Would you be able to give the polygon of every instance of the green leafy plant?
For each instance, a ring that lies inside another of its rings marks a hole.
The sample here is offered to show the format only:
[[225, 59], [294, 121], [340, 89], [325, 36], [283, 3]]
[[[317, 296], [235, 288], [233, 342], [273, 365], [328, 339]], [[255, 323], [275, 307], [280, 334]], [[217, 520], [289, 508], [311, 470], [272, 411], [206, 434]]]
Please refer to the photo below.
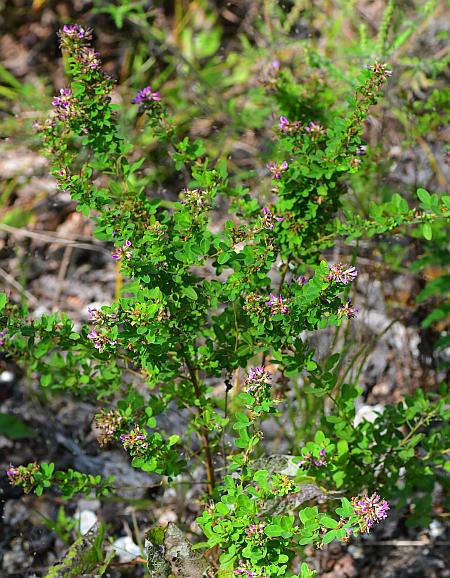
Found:
[[[424, 494], [416, 509], [422, 522], [428, 520], [433, 477], [448, 468], [445, 461], [448, 410], [444, 399], [420, 392], [396, 406], [388, 406], [375, 422], [355, 425], [354, 402], [361, 392], [356, 383], [338, 383], [338, 355], [329, 358], [322, 367], [306, 334], [346, 324], [359, 313], [348, 294], [358, 274], [354, 264], [326, 263], [323, 253], [340, 237], [349, 240], [405, 228], [427, 241], [442, 233], [450, 212], [449, 197], [417, 191], [421, 205], [413, 210], [399, 194], [386, 203], [371, 206], [368, 215], [358, 215], [343, 207], [347, 183], [364, 165], [367, 147], [360, 138], [366, 118], [392, 73], [387, 65], [377, 61], [360, 71], [343, 106], [338, 102], [315, 106], [313, 101], [300, 113], [292, 74], [274, 65], [268, 86], [281, 115], [277, 135], [266, 170], [268, 192], [264, 204], [230, 171], [225, 158], [210, 158], [205, 142], [177, 137], [177, 128], [161, 93], [145, 86], [132, 101], [139, 115], [145, 116], [154, 139], [188, 182], [175, 202], [151, 194], [139, 173], [146, 160], [119, 127], [120, 107], [111, 103], [112, 80], [103, 72], [99, 56], [91, 46], [92, 31], [76, 24], [63, 28], [60, 37], [70, 84], [53, 99], [53, 114], [38, 126], [59, 188], [69, 192], [79, 211], [95, 220], [97, 238], [114, 243], [113, 257], [122, 275], [130, 280], [114, 303], [90, 311], [89, 322], [77, 331], [65, 314], [48, 315], [30, 320], [26, 309], [2, 297], [2, 344], [10, 356], [40, 376], [41, 386], [51, 392], [66, 390], [80, 396], [96, 397], [103, 406], [96, 415], [99, 444], [121, 444], [133, 467], [172, 479], [200, 460], [205, 470], [205, 500], [211, 501], [197, 520], [207, 539], [199, 545], [214, 550], [210, 559], [218, 559], [219, 575], [242, 574], [249, 576], [313, 576], [306, 564], [294, 565], [306, 544], [322, 547], [333, 540], [347, 541], [387, 517], [388, 499], [401, 509], [418, 489]], [[263, 421], [277, 416], [287, 388], [304, 379], [301, 396], [332, 401], [331, 411], [323, 410], [314, 435], [293, 449], [293, 474], [261, 467]], [[39, 494], [52, 485], [66, 497], [94, 491], [100, 496], [114, 490], [112, 481], [74, 471], [54, 471], [54, 464], [11, 466], [7, 474], [12, 484]], [[182, 412], [180, 431], [166, 431], [161, 425], [163, 412]], [[210, 226], [220, 207], [229, 207], [229, 217], [220, 228]], [[147, 385], [145, 396], [124, 377], [132, 374]], [[233, 448], [225, 441], [230, 431], [237, 432]], [[333, 505], [331, 495], [341, 491], [340, 506]], [[381, 48], [386, 46], [387, 32], [381, 32]]]

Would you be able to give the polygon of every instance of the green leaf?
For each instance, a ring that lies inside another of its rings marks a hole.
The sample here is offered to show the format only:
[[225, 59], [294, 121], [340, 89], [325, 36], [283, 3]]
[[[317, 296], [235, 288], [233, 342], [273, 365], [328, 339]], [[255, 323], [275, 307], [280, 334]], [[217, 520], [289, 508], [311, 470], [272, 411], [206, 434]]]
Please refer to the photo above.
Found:
[[425, 239], [429, 241], [432, 239], [432, 234], [433, 236], [431, 224], [427, 223], [424, 223], [422, 227], [422, 233]]
[[8, 413], [0, 413], [0, 435], [3, 435], [11, 439], [21, 439], [28, 438], [34, 436], [34, 431], [27, 426], [24, 422], [12, 414]]
[[336, 531], [334, 530], [332, 530], [328, 532], [323, 536], [322, 541], [323, 544], [327, 544], [334, 540], [336, 536]]
[[274, 537], [281, 536], [284, 532], [283, 528], [279, 525], [275, 524], [271, 524], [267, 526], [264, 529], [265, 534], [270, 537]]
[[224, 253], [219, 254], [217, 260], [219, 264], [223, 264], [227, 262], [231, 257], [231, 254], [229, 253], [224, 252]]
[[330, 517], [326, 516], [323, 516], [320, 521], [323, 526], [327, 528], [335, 529], [338, 525], [338, 522], [334, 519]]
[[7, 301], [7, 297], [5, 293], [0, 293], [0, 311], [4, 309], [5, 306]]
[[429, 193], [425, 189], [421, 188], [420, 187], [417, 191], [417, 195], [421, 202], [425, 204], [423, 205], [427, 205], [430, 203], [431, 197]]
[[198, 295], [194, 288], [190, 286], [185, 286], [187, 287], [183, 287], [183, 294], [187, 297], [192, 300], [196, 300], [198, 299]]
[[228, 507], [222, 502], [218, 502], [215, 507], [216, 512], [222, 515], [227, 515], [229, 512]]

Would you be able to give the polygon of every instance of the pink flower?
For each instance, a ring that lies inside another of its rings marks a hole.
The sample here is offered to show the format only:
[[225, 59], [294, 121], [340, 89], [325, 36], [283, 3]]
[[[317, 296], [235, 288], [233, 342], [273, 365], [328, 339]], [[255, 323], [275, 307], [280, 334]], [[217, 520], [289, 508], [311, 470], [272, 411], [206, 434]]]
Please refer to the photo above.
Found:
[[119, 436], [123, 444], [124, 449], [128, 450], [132, 456], [139, 456], [144, 454], [148, 447], [147, 433], [137, 425], [127, 434], [123, 434]]
[[289, 309], [285, 299], [283, 298], [281, 294], [277, 297], [272, 293], [270, 293], [270, 299], [265, 303], [270, 307], [272, 311], [272, 315], [280, 314], [284, 314], [288, 313]]
[[301, 458], [298, 463], [303, 469], [307, 470], [314, 466], [319, 467], [324, 466], [328, 463], [325, 457], [326, 452], [325, 448], [322, 448], [319, 453], [319, 457], [315, 456], [310, 452], [307, 452], [301, 455]]
[[275, 162], [271, 162], [267, 164], [267, 167], [272, 174], [275, 179], [280, 179], [281, 177], [282, 172], [286, 171], [288, 167], [288, 165], [287, 161], [283, 161], [279, 166], [279, 164]]
[[100, 333], [93, 329], [87, 336], [92, 342], [94, 346], [99, 352], [103, 352], [108, 345], [112, 346], [117, 344], [117, 341], [109, 338], [104, 330]]
[[273, 230], [275, 225], [274, 221], [281, 222], [284, 220], [282, 217], [275, 217], [271, 210], [265, 207], [264, 207], [262, 211], [263, 213], [261, 220], [262, 227], [271, 230]]
[[390, 508], [389, 504], [386, 500], [382, 500], [379, 495], [374, 493], [370, 497], [367, 495], [360, 497], [356, 497], [352, 498], [352, 504], [355, 515], [358, 516], [362, 532], [368, 532], [373, 525], [380, 522], [383, 519], [387, 518], [387, 513]]
[[358, 273], [354, 266], [347, 266], [339, 263], [330, 267], [330, 271], [327, 276], [327, 280], [331, 281], [335, 281], [343, 284], [347, 284], [353, 281], [357, 277]]
[[123, 244], [122, 248], [116, 248], [116, 252], [112, 255], [112, 258], [118, 260], [124, 258], [129, 258], [132, 256], [132, 252], [129, 249], [132, 245], [131, 241], [127, 240]]
[[89, 28], [84, 28], [76, 24], [71, 25], [65, 25], [62, 30], [61, 36], [66, 37], [71, 39], [86, 40], [91, 40], [92, 36], [92, 30]]
[[338, 313], [338, 318], [346, 317], [348, 319], [356, 318], [359, 312], [359, 311], [358, 307], [352, 307], [352, 302], [350, 298], [347, 298], [346, 303], [340, 307], [339, 306]]
[[138, 91], [137, 96], [130, 101], [134, 104], [139, 104], [139, 111], [155, 109], [155, 103], [161, 101], [160, 95], [158, 91], [153, 91], [151, 87], [148, 86]]

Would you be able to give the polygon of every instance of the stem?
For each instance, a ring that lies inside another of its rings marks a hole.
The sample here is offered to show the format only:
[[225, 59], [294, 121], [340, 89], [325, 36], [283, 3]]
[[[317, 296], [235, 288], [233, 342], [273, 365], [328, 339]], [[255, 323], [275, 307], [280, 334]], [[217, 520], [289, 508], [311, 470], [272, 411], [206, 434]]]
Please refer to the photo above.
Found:
[[[200, 437], [201, 437], [205, 454], [206, 463], [205, 464], [207, 476], [208, 493], [212, 496], [215, 486], [214, 471], [207, 427], [202, 425], [200, 429]], [[190, 378], [194, 388], [195, 397], [199, 402], [197, 408], [200, 418], [203, 418], [202, 401], [202, 396], [197, 374], [187, 355], [184, 359], [189, 372]]]
[[417, 431], [418, 429], [424, 425], [428, 425], [428, 423], [433, 416], [435, 415], [436, 411], [437, 410], [433, 410], [427, 414], [426, 415], [421, 417], [419, 421], [417, 423], [403, 439], [399, 444], [399, 448], [404, 446], [411, 438]]
[[289, 255], [283, 268], [281, 278], [280, 277], [279, 291], [277, 292], [281, 293], [287, 273], [289, 269], [289, 266], [291, 257]]

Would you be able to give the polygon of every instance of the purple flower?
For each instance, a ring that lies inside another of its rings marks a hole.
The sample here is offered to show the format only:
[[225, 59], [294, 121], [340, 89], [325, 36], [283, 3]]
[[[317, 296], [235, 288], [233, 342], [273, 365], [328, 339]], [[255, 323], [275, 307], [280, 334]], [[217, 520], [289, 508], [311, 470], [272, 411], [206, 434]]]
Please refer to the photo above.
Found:
[[[243, 567], [242, 567], [235, 570], [234, 569], [234, 574], [247, 576], [249, 578], [269, 578], [267, 574], [264, 573], [264, 567], [262, 567], [258, 573], [247, 568]], [[241, 564], [245, 563], [241, 559], [240, 564]]]
[[360, 525], [361, 531], [368, 532], [373, 525], [380, 522], [383, 519], [387, 518], [387, 513], [390, 508], [389, 504], [386, 500], [382, 500], [379, 495], [374, 493], [370, 497], [367, 495], [360, 497], [356, 497], [352, 498], [352, 504], [355, 515], [358, 516]]
[[310, 280], [306, 277], [302, 275], [300, 275], [294, 280], [300, 285], [306, 285], [309, 281]]
[[59, 96], [53, 97], [52, 104], [55, 108], [55, 112], [58, 119], [62, 121], [66, 121], [79, 115], [76, 105], [76, 99], [74, 98], [71, 90], [67, 88], [62, 88], [60, 92]]
[[313, 132], [317, 131], [320, 126], [320, 125], [316, 123], [313, 121], [312, 121], [308, 124], [310, 125], [305, 126], [305, 131], [308, 132]]
[[311, 452], [302, 453], [301, 458], [298, 462], [302, 469], [308, 470], [314, 466], [317, 467], [321, 467], [326, 465], [327, 461], [325, 457], [326, 452], [325, 448], [322, 448], [319, 453], [319, 456], [315, 455]]
[[275, 179], [280, 179], [281, 177], [282, 172], [283, 172], [288, 169], [288, 165], [287, 161], [284, 161], [280, 164], [279, 164], [275, 162], [271, 162], [266, 165], [269, 170], [272, 174]]
[[280, 118], [279, 127], [280, 131], [286, 134], [291, 133], [297, 131], [301, 129], [301, 122], [297, 121], [290, 122], [285, 116], [281, 116]]
[[261, 545], [266, 542], [266, 536], [264, 530], [266, 525], [264, 522], [260, 522], [260, 523], [248, 525], [245, 530], [247, 537], [251, 542]]
[[161, 101], [160, 95], [158, 91], [153, 91], [151, 87], [148, 86], [138, 91], [137, 96], [130, 101], [134, 104], [139, 104], [139, 110], [149, 110], [155, 108], [155, 102]]
[[261, 403], [261, 401], [270, 399], [271, 386], [270, 382], [272, 377], [270, 373], [266, 371], [264, 367], [260, 366], [249, 370], [248, 376], [244, 384], [246, 388], [246, 392], [253, 396], [257, 403]]
[[104, 325], [108, 321], [116, 321], [118, 317], [118, 313], [106, 313], [100, 310], [94, 308], [88, 307], [88, 321], [91, 323], [96, 323], [100, 325]]
[[112, 255], [112, 258], [118, 260], [124, 258], [129, 258], [132, 256], [132, 252], [129, 249], [132, 245], [131, 241], [127, 240], [123, 244], [122, 248], [116, 248], [116, 252]]
[[343, 284], [347, 284], [353, 281], [357, 277], [358, 273], [354, 266], [347, 266], [339, 263], [331, 266], [329, 274], [327, 276], [327, 281], [335, 281]]
[[108, 344], [112, 346], [117, 344], [117, 341], [109, 338], [104, 330], [100, 333], [93, 329], [87, 336], [92, 342], [94, 346], [99, 352], [103, 352]]
[[68, 38], [72, 39], [87, 40], [91, 40], [92, 36], [92, 30], [89, 28], [85, 28], [76, 24], [71, 25], [66, 25], [63, 27], [61, 35]]
[[98, 322], [102, 322], [103, 318], [102, 313], [98, 310], [94, 308], [88, 307], [88, 321], [97, 323]]
[[356, 318], [359, 312], [359, 311], [358, 307], [352, 307], [352, 302], [350, 298], [347, 298], [346, 303], [340, 307], [339, 306], [338, 313], [338, 318], [346, 317], [348, 319]]
[[0, 334], [0, 346], [3, 346], [4, 344], [4, 340], [5, 342], [4, 338], [6, 333], [6, 331], [1, 331]]
[[118, 410], [111, 410], [107, 411], [102, 409], [95, 417], [96, 426], [101, 430], [99, 435], [97, 437], [99, 444], [103, 446], [113, 440], [115, 435], [121, 424], [123, 417]]
[[20, 486], [24, 489], [25, 493], [29, 493], [33, 489], [35, 482], [34, 475], [40, 471], [40, 466], [36, 463], [31, 463], [26, 466], [20, 466], [16, 467], [11, 465], [6, 472], [8, 479], [9, 483], [13, 486]]
[[281, 294], [277, 297], [272, 293], [270, 293], [270, 299], [265, 304], [271, 307], [272, 315], [280, 314], [284, 314], [288, 313], [289, 309], [285, 299], [283, 298]]
[[309, 124], [304, 127], [305, 132], [309, 134], [312, 139], [315, 139], [324, 136], [326, 132], [325, 128], [319, 123], [317, 123], [313, 121], [312, 120]]
[[124, 449], [128, 450], [132, 456], [141, 456], [147, 451], [148, 447], [147, 433], [137, 425], [127, 434], [120, 435], [120, 439], [122, 442]]
[[271, 230], [273, 230], [275, 225], [274, 221], [281, 222], [284, 220], [282, 217], [275, 217], [272, 212], [271, 210], [266, 207], [262, 208], [263, 215], [261, 219], [261, 223], [262, 227]]
[[52, 105], [56, 107], [61, 107], [68, 108], [70, 105], [70, 101], [72, 97], [72, 93], [70, 89], [66, 88], [62, 88], [64, 89], [60, 89], [60, 96], [54, 98], [52, 102]]
[[97, 70], [101, 67], [101, 62], [99, 58], [99, 53], [90, 48], [84, 48], [80, 53], [80, 63], [82, 67], [86, 70]]
[[247, 392], [253, 391], [262, 384], [266, 384], [267, 385], [270, 381], [272, 376], [269, 372], [265, 371], [265, 368], [261, 366], [254, 368], [250, 368], [248, 376], [244, 384], [247, 386]]
[[20, 476], [20, 472], [19, 468], [10, 465], [9, 469], [6, 472], [9, 482], [13, 485], [15, 485], [18, 480]]
[[356, 148], [356, 154], [360, 156], [364, 156], [365, 155], [367, 150], [367, 146], [365, 145], [358, 145]]
[[289, 125], [289, 120], [284, 116], [280, 116], [280, 120], [279, 127], [281, 131], [285, 132], [287, 129]]

